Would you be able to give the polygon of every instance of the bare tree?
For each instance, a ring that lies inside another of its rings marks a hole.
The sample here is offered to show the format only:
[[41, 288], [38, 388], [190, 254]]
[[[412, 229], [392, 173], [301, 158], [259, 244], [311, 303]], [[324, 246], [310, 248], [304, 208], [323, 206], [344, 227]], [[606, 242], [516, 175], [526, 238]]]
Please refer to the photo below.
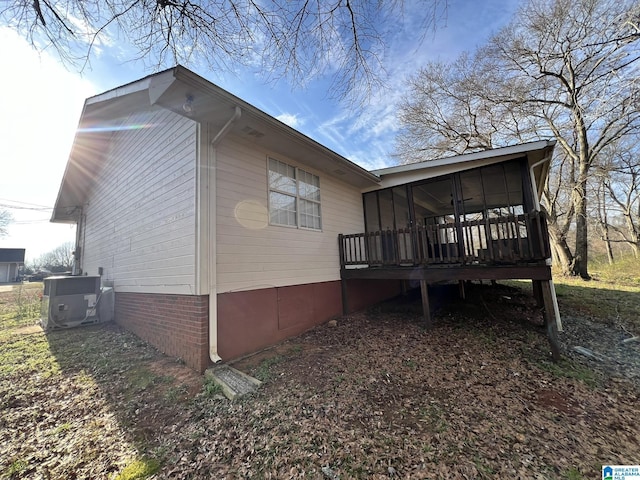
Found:
[[204, 62], [217, 71], [234, 70], [234, 65], [241, 64], [252, 67], [270, 77], [290, 76], [298, 85], [321, 73], [328, 72], [333, 75], [335, 92], [341, 95], [373, 88], [381, 79], [385, 39], [397, 29], [403, 15], [409, 15], [412, 22], [421, 17], [415, 34], [419, 40], [428, 26], [434, 26], [446, 11], [446, 0], [429, 0], [407, 13], [401, 0], [387, 2], [362, 0], [266, 0], [63, 0], [56, 2], [44, 0], [18, 0], [6, 3], [0, 12], [0, 21], [18, 30], [40, 49], [54, 47], [63, 59], [84, 67], [91, 57], [91, 53], [124, 38], [135, 48], [135, 56], [146, 59], [154, 67], [170, 64]]
[[[432, 76], [420, 72], [412, 81], [412, 90], [402, 109], [401, 118], [409, 133], [400, 138], [399, 153], [406, 156], [406, 147], [421, 131], [446, 143], [470, 150], [503, 145], [514, 139], [530, 139], [541, 134], [550, 134], [556, 138], [563, 171], [562, 182], [570, 182], [557, 191], [562, 196], [548, 196], [556, 205], [569, 187], [571, 204], [556, 212], [575, 222], [575, 252], [564, 260], [573, 274], [588, 278], [587, 191], [589, 187], [589, 175], [601, 159], [603, 150], [621, 138], [640, 134], [639, 86], [640, 42], [640, 4], [634, 1], [594, 0], [530, 0], [518, 13], [512, 22], [476, 52], [469, 66], [478, 72], [469, 72], [460, 82], [454, 75], [434, 84]], [[432, 87], [418, 86], [424, 83], [437, 86], [439, 95], [445, 95], [450, 103], [435, 102], [440, 106], [421, 110], [420, 120], [410, 108], [433, 93]], [[459, 116], [464, 116], [470, 130], [459, 129]], [[566, 225], [557, 229], [559, 240], [569, 231]], [[466, 146], [466, 137], [484, 140]], [[454, 80], [449, 89], [441, 90], [448, 80]], [[443, 149], [436, 141], [436, 149]]]
[[40, 256], [34, 263], [37, 269], [44, 268], [52, 272], [57, 272], [72, 271], [74, 256], [74, 242], [65, 242], [54, 249]]
[[9, 224], [13, 221], [13, 217], [9, 211], [0, 208], [0, 238], [4, 237], [4, 236], [8, 235], [8, 228]]
[[574, 261], [573, 252], [569, 244], [569, 236], [574, 225], [575, 213], [574, 205], [571, 201], [571, 187], [575, 182], [575, 171], [572, 161], [562, 152], [556, 152], [552, 164], [553, 175], [549, 179], [543, 193], [543, 206], [546, 211], [554, 261], [564, 275], [571, 274]]
[[613, 242], [622, 243], [630, 246], [635, 257], [640, 259], [640, 137], [633, 141], [619, 142], [608, 149], [609, 154], [608, 161], [600, 165], [601, 176], [603, 181], [605, 203], [610, 203], [609, 209], [614, 211], [622, 221], [610, 223], [609, 228], [618, 234], [617, 239], [609, 240]]
[[607, 176], [605, 171], [604, 174], [598, 175], [597, 182], [594, 194], [595, 204], [595, 227], [604, 245], [609, 265], [613, 265], [615, 261], [612, 245], [610, 215], [606, 192]]

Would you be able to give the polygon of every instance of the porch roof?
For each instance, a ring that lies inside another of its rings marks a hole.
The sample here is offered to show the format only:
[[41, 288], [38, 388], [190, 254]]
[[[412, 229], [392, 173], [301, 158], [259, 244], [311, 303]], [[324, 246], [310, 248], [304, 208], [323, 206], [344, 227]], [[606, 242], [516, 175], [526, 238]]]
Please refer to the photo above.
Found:
[[374, 170], [370, 172], [380, 177], [381, 185], [368, 190], [375, 190], [404, 184], [457, 172], [495, 163], [499, 163], [518, 158], [526, 157], [531, 173], [532, 179], [535, 183], [535, 191], [540, 199], [548, 174], [551, 159], [556, 142], [555, 140], [541, 140], [532, 142], [477, 152], [453, 156], [422, 162]]

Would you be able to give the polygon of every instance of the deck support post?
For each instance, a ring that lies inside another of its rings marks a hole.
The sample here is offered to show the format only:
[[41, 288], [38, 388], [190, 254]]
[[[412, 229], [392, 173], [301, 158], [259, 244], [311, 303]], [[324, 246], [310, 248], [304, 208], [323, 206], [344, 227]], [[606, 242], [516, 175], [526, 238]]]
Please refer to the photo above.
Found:
[[433, 326], [430, 309], [428, 294], [428, 283], [424, 280], [420, 280], [421, 294], [422, 303], [423, 311], [424, 325], [426, 328], [430, 328]]
[[542, 308], [544, 304], [543, 296], [542, 291], [541, 282], [537, 280], [532, 280], [532, 287], [534, 298], [535, 298], [537, 307]]
[[466, 299], [465, 282], [464, 280], [459, 280], [458, 285], [459, 283], [459, 295], [460, 299], [464, 300]]
[[543, 314], [547, 334], [551, 349], [552, 357], [555, 362], [559, 361], [561, 356], [558, 338], [558, 332], [554, 306], [551, 288], [551, 281], [548, 280], [538, 281], [541, 291], [544, 305]]
[[347, 315], [349, 312], [348, 298], [347, 285], [347, 280], [343, 278], [341, 278], [341, 285], [342, 307], [343, 315]]

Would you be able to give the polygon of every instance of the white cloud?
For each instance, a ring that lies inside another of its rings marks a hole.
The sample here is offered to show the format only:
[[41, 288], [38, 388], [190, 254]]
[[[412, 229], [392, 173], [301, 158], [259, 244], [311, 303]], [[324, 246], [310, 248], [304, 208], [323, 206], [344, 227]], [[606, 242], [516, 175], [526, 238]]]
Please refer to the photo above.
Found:
[[509, 21], [518, 4], [517, 0], [502, 1], [489, 0], [480, 7], [467, 0], [449, 3], [447, 15], [434, 31], [424, 33], [424, 25], [416, 24], [415, 19], [421, 17], [411, 13], [411, 8], [425, 8], [423, 2], [406, 2], [405, 16], [392, 26], [397, 33], [391, 39], [383, 62], [388, 75], [385, 86], [373, 94], [369, 104], [356, 111], [344, 106], [332, 117], [322, 122], [316, 129], [318, 139], [368, 170], [397, 164], [397, 159], [393, 157], [395, 137], [401, 127], [398, 118], [399, 105], [407, 90], [407, 79], [429, 61], [444, 60], [453, 60], [464, 51], [473, 49], [487, 40], [489, 36]]
[[298, 114], [284, 113], [276, 116], [275, 118], [284, 123], [295, 129], [299, 129], [305, 124], [304, 120], [300, 118]]
[[96, 34], [95, 29], [84, 19], [68, 14], [65, 19], [72, 25], [75, 37], [80, 39], [90, 46], [90, 43], [95, 55], [99, 56], [102, 52], [104, 47], [111, 47], [115, 45], [114, 41], [108, 33], [107, 29], [102, 30]]

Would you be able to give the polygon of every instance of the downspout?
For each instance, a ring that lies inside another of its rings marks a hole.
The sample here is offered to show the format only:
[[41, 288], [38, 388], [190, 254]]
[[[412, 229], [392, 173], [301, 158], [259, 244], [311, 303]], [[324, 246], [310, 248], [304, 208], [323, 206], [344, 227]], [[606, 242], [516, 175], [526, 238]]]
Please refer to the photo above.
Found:
[[82, 268], [82, 263], [83, 247], [80, 243], [80, 239], [84, 239], [83, 231], [84, 227], [84, 218], [83, 211], [82, 207], [78, 207], [79, 211], [78, 219], [76, 223], [76, 235], [75, 248], [73, 254], [74, 257], [72, 269], [72, 275], [80, 275], [83, 273]]
[[[530, 178], [535, 196], [534, 194], [535, 207], [538, 212], [541, 208], [538, 196], [538, 191], [534, 173], [534, 169], [538, 166], [546, 162], [550, 162], [551, 159], [548, 156], [530, 166]], [[562, 332], [563, 330], [555, 288], [553, 281], [551, 278], [550, 283], [550, 289], [558, 332]], [[546, 258], [546, 265], [551, 266], [552, 262], [551, 258]]]
[[217, 248], [216, 239], [217, 217], [216, 212], [217, 204], [216, 200], [217, 194], [216, 184], [217, 168], [217, 146], [233, 125], [241, 116], [241, 109], [237, 105], [233, 115], [219, 131], [211, 141], [211, 149], [209, 155], [209, 206], [208, 210], [209, 220], [208, 224], [209, 226], [208, 238], [209, 242], [209, 266], [208, 270], [209, 274], [209, 355], [210, 359], [213, 363], [217, 363], [222, 360], [218, 353], [217, 322], [217, 273], [216, 269], [217, 261], [216, 256]]

